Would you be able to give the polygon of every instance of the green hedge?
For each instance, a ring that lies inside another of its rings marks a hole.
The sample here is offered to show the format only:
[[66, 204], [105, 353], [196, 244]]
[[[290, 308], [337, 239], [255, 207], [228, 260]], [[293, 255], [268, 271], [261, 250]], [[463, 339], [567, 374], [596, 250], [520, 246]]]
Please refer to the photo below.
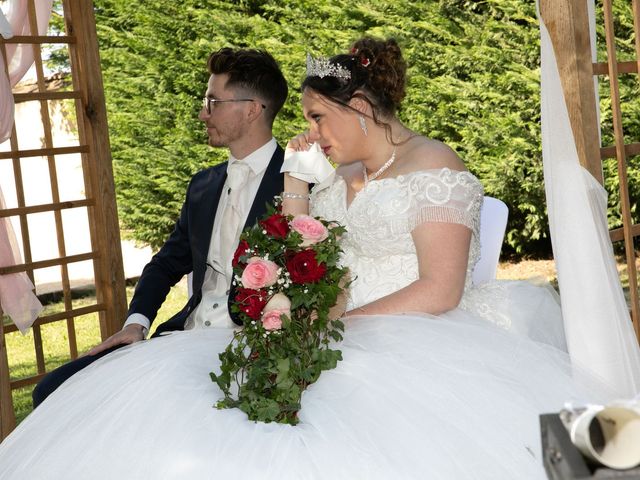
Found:
[[[306, 126], [300, 112], [298, 87], [303, 77], [306, 52], [328, 56], [345, 50], [351, 41], [364, 34], [398, 39], [410, 64], [408, 96], [400, 116], [411, 128], [452, 145], [483, 183], [487, 194], [503, 199], [511, 207], [506, 252], [517, 255], [549, 254], [541, 156], [539, 118], [539, 34], [534, 2], [530, 0], [351, 1], [335, 0], [236, 1], [186, 0], [178, 2], [167, 0], [94, 0], [96, 11], [121, 223], [132, 237], [158, 248], [171, 230], [180, 208], [188, 180], [195, 171], [225, 159], [225, 151], [207, 148], [204, 129], [197, 117], [207, 80], [206, 61], [209, 52], [224, 46], [254, 47], [269, 50], [281, 64], [292, 93], [275, 125], [275, 136], [282, 144]], [[636, 84], [629, 81], [622, 91], [629, 98], [638, 93]], [[639, 115], [629, 129], [630, 135], [639, 132]], [[629, 7], [624, 7], [624, 18], [631, 19]], [[625, 49], [633, 48], [633, 43], [620, 46]], [[605, 123], [611, 118], [603, 111]], [[630, 27], [626, 19], [621, 28]]]

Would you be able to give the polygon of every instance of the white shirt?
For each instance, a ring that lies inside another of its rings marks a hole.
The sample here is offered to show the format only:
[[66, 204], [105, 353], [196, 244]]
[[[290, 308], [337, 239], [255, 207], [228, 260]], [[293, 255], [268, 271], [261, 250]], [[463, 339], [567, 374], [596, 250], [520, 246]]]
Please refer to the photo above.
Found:
[[[223, 327], [230, 327], [234, 325], [228, 313], [227, 301], [231, 280], [224, 272], [220, 273], [207, 266], [202, 292], [202, 300], [188, 318], [185, 324], [185, 329], [196, 328]], [[273, 137], [269, 142], [242, 159], [236, 159], [230, 156], [229, 163], [241, 161], [250, 167], [251, 172], [243, 190], [246, 194], [240, 197], [237, 207], [241, 214], [243, 226], [268, 165], [277, 147], [277, 143]], [[238, 241], [231, 245], [221, 245], [219, 241], [222, 226], [221, 218], [227, 203], [227, 197], [224, 193], [228, 191], [226, 182], [217, 209], [213, 226], [209, 255], [215, 258], [223, 258], [230, 263]], [[139, 313], [133, 313], [127, 319], [123, 328], [132, 323], [143, 325], [145, 337], [150, 327], [150, 322], [147, 317]]]

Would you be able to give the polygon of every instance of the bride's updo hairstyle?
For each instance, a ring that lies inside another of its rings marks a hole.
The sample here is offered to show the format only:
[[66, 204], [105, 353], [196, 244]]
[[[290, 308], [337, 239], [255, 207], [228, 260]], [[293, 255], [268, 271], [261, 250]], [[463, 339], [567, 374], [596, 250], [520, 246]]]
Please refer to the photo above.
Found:
[[328, 61], [330, 65], [346, 70], [350, 74], [350, 78], [328, 74], [320, 76], [313, 71], [309, 72], [302, 84], [301, 89], [309, 88], [337, 104], [353, 110], [347, 103], [354, 97], [361, 98], [369, 103], [372, 108], [374, 121], [379, 125], [387, 126], [379, 118], [390, 117], [394, 115], [405, 96], [406, 72], [407, 67], [400, 48], [394, 39], [380, 40], [369, 37], [364, 37], [353, 44], [349, 54], [341, 54], [331, 57]]

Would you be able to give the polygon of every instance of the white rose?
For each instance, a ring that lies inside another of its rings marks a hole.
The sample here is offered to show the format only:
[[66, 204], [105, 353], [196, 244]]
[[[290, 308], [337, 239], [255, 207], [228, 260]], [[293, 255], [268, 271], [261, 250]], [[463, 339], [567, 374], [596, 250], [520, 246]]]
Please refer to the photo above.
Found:
[[287, 296], [281, 293], [275, 293], [270, 299], [264, 308], [264, 312], [272, 310], [283, 310], [289, 311], [291, 307], [291, 302]]

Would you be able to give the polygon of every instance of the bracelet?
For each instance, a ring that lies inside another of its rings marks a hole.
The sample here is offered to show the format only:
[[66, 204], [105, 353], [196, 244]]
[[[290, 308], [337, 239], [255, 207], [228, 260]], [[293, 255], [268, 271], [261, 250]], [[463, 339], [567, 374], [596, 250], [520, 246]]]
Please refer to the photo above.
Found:
[[284, 199], [300, 199], [309, 200], [310, 196], [309, 194], [302, 194], [290, 192], [282, 192], [281, 196], [283, 200]]

